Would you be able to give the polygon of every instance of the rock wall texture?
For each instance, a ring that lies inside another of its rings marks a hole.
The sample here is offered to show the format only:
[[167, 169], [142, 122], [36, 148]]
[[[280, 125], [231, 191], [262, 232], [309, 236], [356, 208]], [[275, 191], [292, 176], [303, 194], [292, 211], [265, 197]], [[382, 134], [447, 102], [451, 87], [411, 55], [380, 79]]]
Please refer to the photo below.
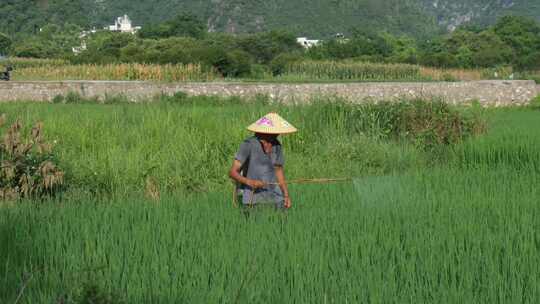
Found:
[[528, 103], [531, 99], [540, 94], [540, 86], [533, 81], [492, 81], [458, 82], [402, 83], [341, 83], [319, 84], [284, 84], [250, 83], [173, 83], [106, 81], [59, 81], [55, 82], [0, 82], [0, 101], [51, 101], [55, 96], [64, 95], [73, 92], [85, 97], [96, 97], [101, 99], [107, 96], [122, 95], [135, 102], [162, 94], [170, 95], [179, 92], [184, 92], [190, 95], [235, 96], [250, 97], [265, 95], [277, 100], [304, 102], [318, 97], [329, 96], [341, 98], [354, 102], [392, 100], [403, 98], [437, 98], [453, 104], [468, 103], [475, 101], [487, 106], [499, 106], [520, 105]]

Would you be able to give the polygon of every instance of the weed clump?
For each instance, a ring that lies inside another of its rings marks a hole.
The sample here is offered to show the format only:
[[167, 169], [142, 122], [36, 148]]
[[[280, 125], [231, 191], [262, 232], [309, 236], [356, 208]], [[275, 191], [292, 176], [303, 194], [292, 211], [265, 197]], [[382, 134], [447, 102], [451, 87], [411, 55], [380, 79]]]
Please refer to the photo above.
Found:
[[86, 281], [79, 287], [70, 292], [70, 294], [63, 295], [58, 299], [58, 303], [67, 304], [119, 304], [126, 303], [124, 299], [120, 295], [115, 292], [108, 291], [97, 283], [92, 281]]
[[57, 95], [52, 99], [52, 103], [57, 104], [74, 104], [93, 101], [94, 103], [95, 101], [96, 100], [92, 100], [86, 99], [82, 96], [76, 92], [70, 91], [65, 96], [63, 95]]
[[185, 93], [180, 91], [173, 94], [174, 95], [169, 95], [163, 94], [156, 97], [156, 98], [159, 102], [176, 103], [184, 103], [187, 101], [188, 97], [189, 96]]
[[530, 108], [534, 109], [535, 110], [540, 110], [540, 95], [538, 95], [538, 96], [531, 100], [530, 105], [529, 103]]
[[57, 95], [50, 101], [54, 104], [114, 104], [129, 103], [132, 101], [126, 96], [121, 94], [117, 95], [108, 95], [103, 98], [95, 97], [86, 97], [76, 92], [71, 91], [65, 95]]
[[[437, 146], [455, 144], [460, 142], [464, 139], [485, 132], [485, 124], [477, 111], [469, 111], [465, 113], [450, 105], [441, 101], [429, 101], [415, 100], [396, 105], [397, 110], [392, 112], [396, 114], [392, 119], [390, 126], [394, 135], [404, 137], [425, 148], [431, 149]], [[382, 107], [389, 106], [387, 104]]]
[[422, 148], [431, 149], [437, 146], [455, 144], [460, 142], [464, 139], [484, 132], [486, 127], [479, 107], [472, 107], [465, 109], [450, 105], [442, 101], [428, 101], [420, 100], [407, 100], [396, 102], [366, 103], [358, 105], [343, 103], [331, 103], [323, 104], [318, 112], [320, 116], [315, 120], [319, 126], [322, 121], [328, 128], [338, 125], [342, 126], [349, 135], [360, 134], [365, 134], [373, 138], [409, 141]]
[[[3, 137], [3, 141], [0, 145], [0, 200], [16, 200], [22, 198], [41, 198], [47, 196], [52, 196], [62, 189], [64, 184], [64, 172], [59, 169], [52, 151], [53, 145], [45, 141], [43, 135], [43, 123], [36, 123], [28, 136], [24, 136], [22, 131], [23, 129], [22, 123], [18, 120], [8, 128]], [[5, 115], [0, 117], [0, 125], [3, 125], [5, 121]]]

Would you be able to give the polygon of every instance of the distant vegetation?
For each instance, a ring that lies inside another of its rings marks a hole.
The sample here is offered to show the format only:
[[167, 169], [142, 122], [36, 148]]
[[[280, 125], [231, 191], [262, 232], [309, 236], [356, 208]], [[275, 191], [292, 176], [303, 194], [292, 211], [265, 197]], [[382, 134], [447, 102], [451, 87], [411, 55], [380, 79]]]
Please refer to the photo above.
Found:
[[[296, 42], [296, 38], [291, 32], [275, 31], [237, 35], [221, 33], [209, 33], [204, 22], [194, 16], [182, 14], [166, 22], [145, 27], [136, 35], [102, 31], [80, 38], [81, 29], [72, 25], [48, 25], [38, 33], [13, 40], [5, 35], [0, 35], [0, 51], [3, 47], [11, 56], [48, 59], [52, 66], [58, 67], [62, 61], [73, 65], [95, 65], [130, 64], [188, 66], [198, 66], [202, 74], [209, 72], [216, 73], [212, 78], [232, 78], [265, 79], [276, 77], [283, 79], [296, 79], [304, 75], [307, 80], [423, 80], [416, 65], [443, 69], [475, 69], [492, 70], [491, 74], [481, 71], [482, 78], [498, 78], [527, 76], [531, 78], [540, 67], [540, 24], [534, 20], [518, 17], [503, 17], [495, 25], [485, 28], [461, 28], [450, 34], [436, 36], [428, 40], [418, 40], [408, 36], [355, 29], [350, 37], [329, 39], [319, 45], [306, 50]], [[434, 80], [459, 80], [463, 78], [442, 72]], [[77, 54], [73, 54], [72, 47], [82, 45], [86, 47]], [[170, 78], [191, 80], [210, 77], [197, 76]], [[18, 60], [16, 68], [31, 67], [23, 60]], [[65, 73], [66, 77], [77, 75], [76, 68], [65, 68], [73, 72]], [[36, 73], [16, 70], [14, 76]], [[63, 71], [55, 71], [56, 75], [62, 75]], [[62, 78], [53, 75], [51, 79]]]

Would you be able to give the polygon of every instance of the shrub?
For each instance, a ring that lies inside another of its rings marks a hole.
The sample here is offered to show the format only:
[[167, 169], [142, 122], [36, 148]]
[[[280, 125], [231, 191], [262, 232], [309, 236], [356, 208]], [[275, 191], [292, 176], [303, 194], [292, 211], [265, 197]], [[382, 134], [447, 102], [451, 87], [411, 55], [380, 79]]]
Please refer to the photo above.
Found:
[[4, 55], [7, 54], [9, 49], [10, 49], [12, 42], [11, 38], [5, 34], [0, 32], [0, 55]]
[[251, 71], [251, 59], [249, 54], [243, 51], [239, 50], [228, 52], [222, 49], [216, 47], [212, 47], [202, 51], [200, 55], [204, 62], [208, 63], [224, 77], [234, 77], [247, 76]]
[[[37, 123], [31, 130], [29, 136], [24, 137], [22, 133], [23, 127], [20, 121], [16, 121], [6, 132], [3, 137], [3, 141], [0, 145], [0, 161], [1, 165], [0, 174], [0, 200], [15, 200], [21, 198], [41, 198], [54, 195], [63, 188], [64, 182], [64, 173], [57, 166], [55, 158], [52, 152], [53, 146], [45, 141], [43, 135], [43, 123]], [[5, 122], [5, 115], [2, 115], [1, 121]]]
[[280, 75], [286, 72], [288, 66], [292, 64], [301, 60], [301, 56], [294, 54], [280, 54], [271, 61], [270, 66], [271, 71], [274, 76]]
[[540, 95], [538, 95], [538, 96], [531, 100], [530, 104], [529, 105], [531, 108], [536, 110], [540, 110]]
[[224, 76], [231, 77], [241, 77], [248, 76], [251, 72], [251, 59], [249, 54], [243, 51], [239, 50], [235, 50], [227, 53], [227, 64], [221, 67], [224, 69], [222, 71]]
[[[409, 100], [391, 102], [365, 103], [358, 105], [336, 101], [334, 102], [319, 102], [316, 106], [318, 110], [310, 113], [310, 120], [303, 122], [305, 129], [317, 130], [329, 128], [335, 129], [339, 127], [339, 132], [344, 132], [348, 137], [352, 137], [364, 134], [371, 138], [409, 141], [420, 147], [429, 150], [438, 146], [459, 143], [465, 138], [479, 134], [485, 131], [485, 123], [481, 115], [481, 108], [475, 107], [469, 107], [464, 110], [441, 101]], [[339, 120], [339, 126], [335, 125]]]
[[397, 105], [398, 109], [393, 112], [397, 115], [392, 118], [391, 126], [393, 135], [404, 137], [427, 149], [431, 149], [439, 145], [445, 145], [458, 143], [467, 137], [481, 133], [485, 130], [485, 124], [479, 116], [477, 112], [471, 112], [472, 114], [466, 115], [443, 101], [431, 101], [415, 100]]
[[110, 102], [107, 97], [101, 101], [96, 97], [89, 97], [91, 98], [81, 96], [79, 93], [73, 91], [69, 91], [65, 96], [63, 95], [57, 95], [52, 99], [52, 103], [55, 104], [75, 104], [88, 103], [92, 104], [101, 103], [106, 103]]
[[184, 92], [178, 91], [180, 92], [177, 92], [172, 95], [168, 95], [162, 94], [164, 95], [157, 96], [156, 101], [160, 102], [177, 103], [182, 103], [187, 101], [188, 97], [188, 95]]
[[482, 133], [485, 129], [485, 124], [477, 107], [472, 107], [462, 111], [456, 107], [440, 101], [413, 100], [409, 101], [368, 103], [357, 106], [353, 105], [327, 105], [332, 108], [325, 111], [334, 115], [345, 116], [348, 128], [353, 134], [362, 133], [372, 137], [409, 141], [426, 150], [430, 150], [438, 146], [458, 143], [468, 137]]
[[269, 69], [266, 66], [258, 64], [253, 64], [251, 65], [250, 78], [255, 79], [263, 79], [270, 78], [271, 76]]

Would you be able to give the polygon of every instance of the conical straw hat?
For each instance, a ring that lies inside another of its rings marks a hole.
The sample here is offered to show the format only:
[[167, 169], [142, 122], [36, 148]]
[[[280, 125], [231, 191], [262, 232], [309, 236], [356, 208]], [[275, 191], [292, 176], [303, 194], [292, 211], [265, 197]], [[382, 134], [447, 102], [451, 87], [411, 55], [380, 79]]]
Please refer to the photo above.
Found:
[[247, 128], [248, 130], [256, 133], [269, 134], [288, 134], [297, 132], [297, 129], [284, 119], [276, 113], [269, 113], [258, 120]]

